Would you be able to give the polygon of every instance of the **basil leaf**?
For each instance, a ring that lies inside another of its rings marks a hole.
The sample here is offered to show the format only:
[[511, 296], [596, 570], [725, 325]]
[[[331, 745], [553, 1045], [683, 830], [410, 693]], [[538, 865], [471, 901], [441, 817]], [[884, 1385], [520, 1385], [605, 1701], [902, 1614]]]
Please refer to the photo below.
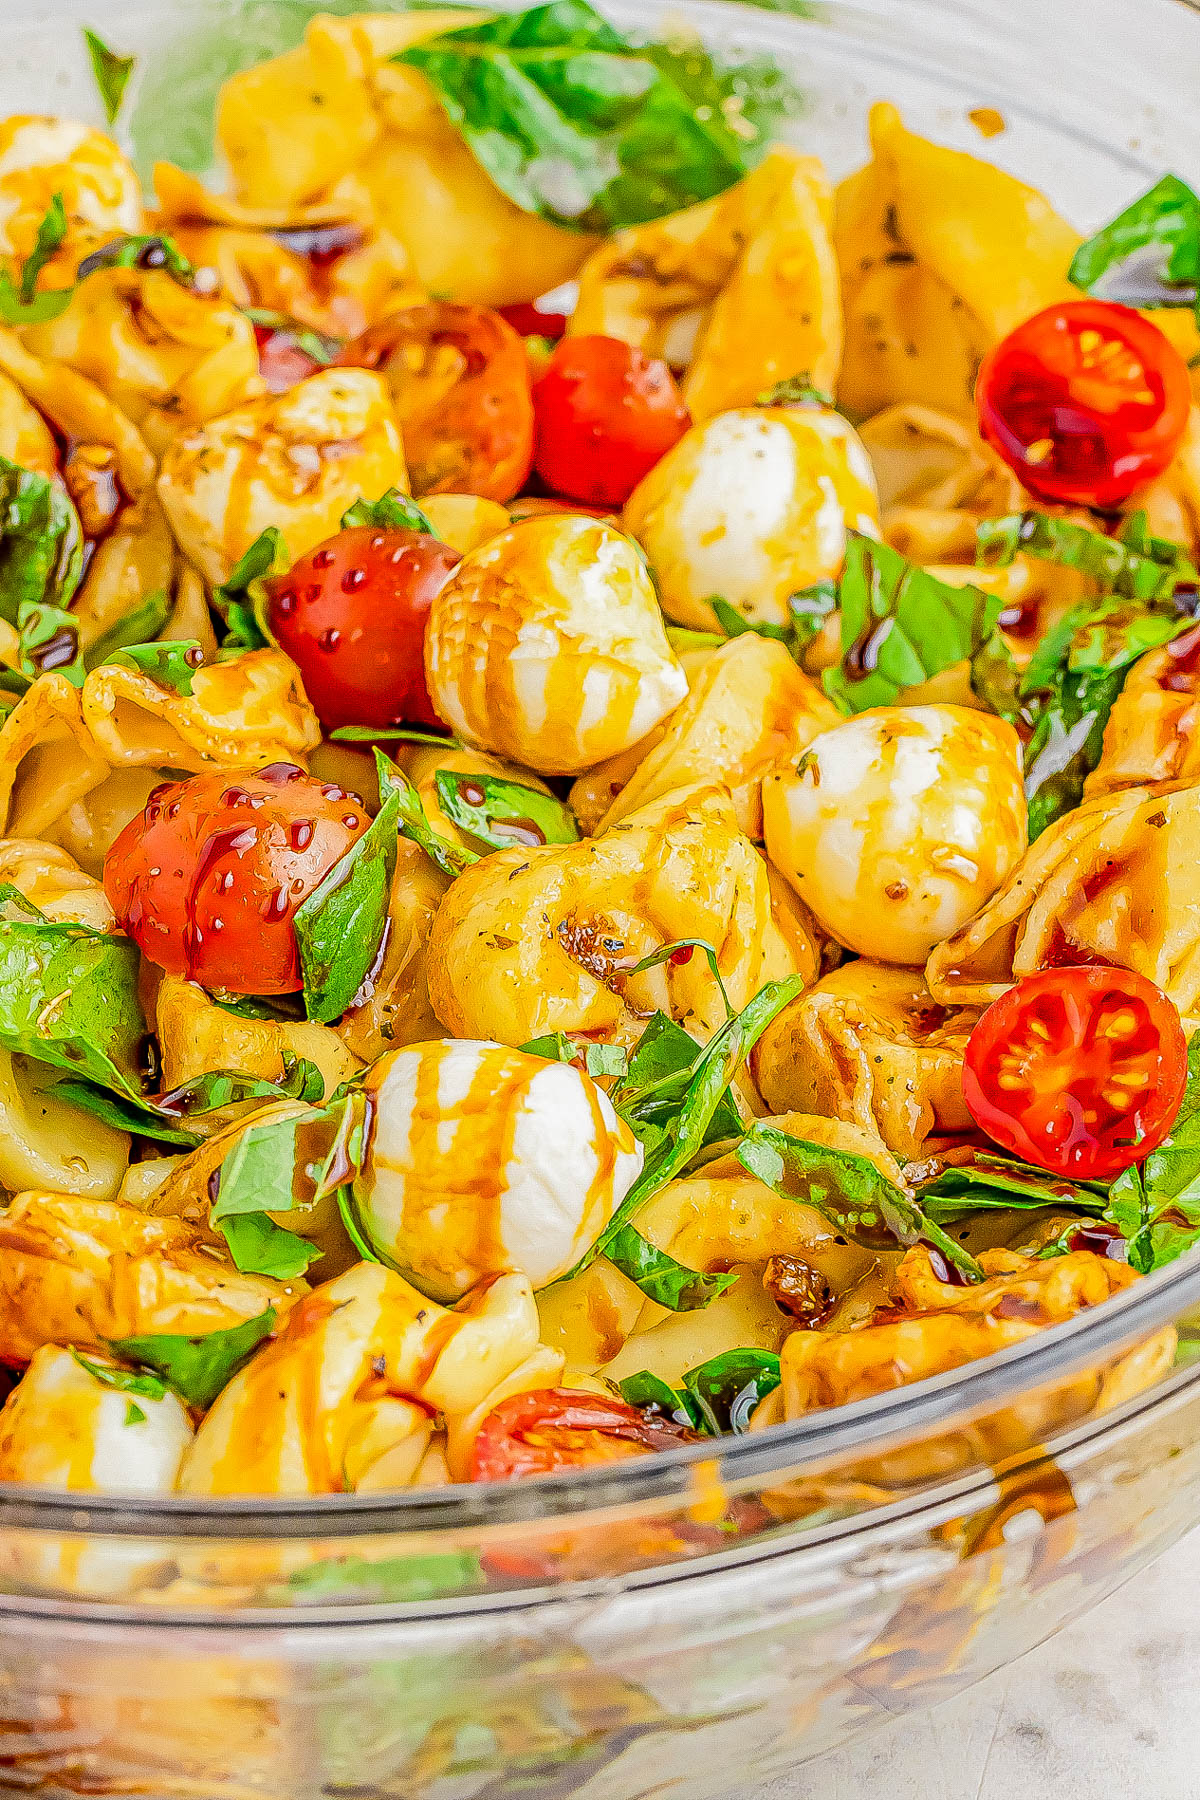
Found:
[[993, 632], [1004, 603], [974, 586], [952, 587], [911, 563], [888, 545], [850, 531], [840, 590], [842, 666], [824, 671], [823, 684], [829, 697], [850, 714], [895, 703], [903, 689], [921, 684], [954, 664], [972, 658]]
[[268, 578], [287, 572], [290, 563], [283, 537], [277, 528], [268, 526], [248, 548], [236, 564], [227, 581], [213, 589], [213, 603], [229, 629], [222, 648], [242, 647], [252, 649], [271, 646], [273, 640], [266, 622], [267, 593], [265, 583]]
[[118, 1391], [154, 1400], [161, 1400], [167, 1392], [167, 1384], [160, 1376], [116, 1368], [96, 1362], [72, 1348], [71, 1353], [75, 1361], [91, 1375], [106, 1386]]
[[628, 976], [639, 974], [667, 964], [676, 965], [687, 964], [697, 948], [703, 953], [722, 998], [727, 1019], [732, 1017], [734, 1013], [719, 966], [718, 954], [714, 946], [706, 940], [681, 939], [669, 942], [640, 960], [622, 973]]
[[127, 645], [113, 651], [105, 660], [112, 665], [128, 667], [148, 676], [159, 685], [186, 697], [193, 693], [193, 675], [204, 662], [204, 651], [197, 640], [178, 640], [168, 642], [138, 643]]
[[360, 497], [341, 517], [341, 529], [347, 529], [360, 526], [372, 526], [378, 529], [404, 529], [435, 537], [439, 536], [426, 514], [410, 497], [393, 488], [374, 502]]
[[647, 1240], [631, 1224], [624, 1224], [606, 1244], [604, 1255], [650, 1299], [676, 1313], [701, 1309], [737, 1282], [739, 1276], [728, 1273], [707, 1273], [691, 1269]]
[[403, 725], [382, 727], [349, 725], [336, 728], [328, 733], [329, 741], [370, 743], [398, 741], [433, 745], [443, 749], [457, 749], [463, 747], [460, 740], [440, 733]]
[[[650, 1136], [656, 1139], [678, 1113], [702, 1049], [689, 1033], [660, 1011], [651, 1018], [630, 1058], [625, 1076], [611, 1097], [618, 1111], [643, 1142]], [[709, 1142], [718, 1142], [742, 1136], [743, 1121], [731, 1094], [724, 1093], [711, 1119], [702, 1148]]]
[[310, 1208], [353, 1178], [361, 1164], [366, 1117], [361, 1094], [339, 1093], [325, 1107], [307, 1107], [288, 1116], [250, 1124], [229, 1150], [218, 1170], [210, 1216], [214, 1223], [240, 1214], [281, 1213]]
[[1179, 586], [1194, 587], [1200, 577], [1195, 565], [1179, 545], [1147, 535], [1144, 514], [1135, 514], [1126, 524], [1121, 538], [1114, 538], [1059, 517], [1035, 511], [982, 521], [977, 528], [976, 564], [989, 569], [1008, 567], [1019, 553], [1076, 569], [1097, 583], [1102, 592], [1145, 603], [1170, 602]]
[[79, 925], [19, 921], [9, 918], [0, 924], [0, 1045], [137, 1099], [143, 1087], [140, 1060], [147, 1032], [138, 995], [139, 956], [136, 947], [128, 938], [96, 932]]
[[932, 1179], [916, 1186], [918, 1203], [929, 1218], [943, 1224], [954, 1224], [982, 1210], [1071, 1206], [1086, 1212], [1103, 1212], [1107, 1197], [1103, 1189], [1061, 1180], [1030, 1164], [985, 1152], [976, 1152], [968, 1163], [947, 1166]]
[[683, 1377], [685, 1388], [699, 1417], [700, 1428], [713, 1435], [742, 1434], [749, 1429], [750, 1416], [758, 1402], [779, 1386], [781, 1378], [779, 1354], [743, 1346], [723, 1353], [686, 1372]]
[[[298, 1595], [313, 1603], [334, 1604], [349, 1600], [364, 1604], [400, 1604], [431, 1600], [445, 1595], [476, 1590], [487, 1585], [480, 1554], [469, 1550], [449, 1550], [373, 1560], [355, 1554], [332, 1558], [293, 1571], [278, 1591], [292, 1599]], [[274, 1597], [270, 1591], [265, 1599], [269, 1605]]]
[[128, 1427], [146, 1422], [146, 1413], [135, 1401], [130, 1400], [127, 1406], [124, 1424]]
[[832, 410], [835, 405], [833, 396], [813, 385], [810, 372], [806, 370], [783, 380], [757, 396], [755, 404], [762, 407], [775, 406], [804, 406]]
[[43, 673], [56, 672], [65, 676], [77, 687], [82, 687], [86, 672], [80, 647], [78, 622], [74, 615], [64, 609], [42, 602], [26, 600], [21, 605], [17, 620], [20, 637], [18, 653], [19, 671], [31, 681]]
[[636, 50], [584, 0], [555, 0], [527, 11], [491, 18], [411, 46], [393, 59], [421, 70], [483, 168], [520, 208], [582, 231], [602, 233], [662, 216], [723, 192], [749, 169], [769, 141], [745, 140], [729, 122], [728, 99], [710, 60], [700, 51], [683, 60], [664, 46]]
[[589, 1044], [584, 1047], [584, 1064], [586, 1073], [591, 1077], [622, 1078], [628, 1071], [628, 1054], [622, 1046], [606, 1044]]
[[254, 1213], [232, 1215], [219, 1221], [219, 1228], [226, 1240], [234, 1265], [242, 1272], [264, 1274], [284, 1281], [302, 1276], [323, 1254], [321, 1249], [304, 1238], [281, 1227], [262, 1211]]
[[208, 1113], [256, 1099], [274, 1100], [294, 1098], [307, 1102], [320, 1101], [324, 1096], [324, 1078], [316, 1065], [306, 1058], [284, 1055], [281, 1076], [274, 1080], [251, 1076], [236, 1070], [208, 1071], [161, 1095], [156, 1103], [158, 1110], [170, 1116], [179, 1117]]
[[789, 608], [793, 641], [793, 654], [798, 656], [821, 631], [826, 621], [839, 605], [838, 585], [830, 580], [822, 580], [789, 596]]
[[377, 959], [389, 921], [389, 903], [397, 856], [400, 796], [392, 791], [367, 830], [332, 867], [295, 913], [294, 923], [302, 975], [306, 1017], [324, 1024], [340, 1018], [352, 1004]]
[[240, 309], [250, 322], [289, 340], [313, 361], [322, 366], [330, 365], [344, 347], [343, 340], [304, 326], [289, 315], [271, 309], [248, 306]]
[[237, 1326], [195, 1337], [160, 1333], [106, 1341], [107, 1347], [122, 1359], [156, 1372], [191, 1406], [206, 1411], [241, 1367], [273, 1332], [277, 1316], [275, 1308], [269, 1306], [264, 1313]]
[[692, 1429], [700, 1429], [700, 1422], [691, 1396], [677, 1391], [650, 1370], [642, 1370], [619, 1381], [618, 1386], [623, 1399], [629, 1404], [645, 1411], [657, 1411], [674, 1422]]
[[1166, 176], [1078, 249], [1069, 271], [1069, 280], [1083, 291], [1136, 307], [1200, 305], [1200, 199], [1191, 187], [1174, 175]]
[[76, 277], [81, 281], [98, 272], [111, 268], [152, 270], [163, 269], [182, 286], [191, 287], [195, 276], [195, 268], [170, 236], [162, 234], [140, 234], [119, 237], [93, 252], [80, 263]]
[[1021, 696], [1021, 673], [1002, 631], [996, 630], [971, 659], [970, 682], [972, 691], [988, 710], [1011, 723], [1033, 725], [1030, 710], [1023, 702]]
[[83, 1080], [68, 1077], [55, 1083], [52, 1090], [54, 1096], [89, 1113], [115, 1128], [143, 1138], [173, 1146], [193, 1148], [203, 1141], [199, 1135], [164, 1120], [152, 1104], [108, 1092]]
[[538, 1056], [550, 1061], [578, 1065], [581, 1060], [585, 1071], [591, 1077], [624, 1077], [628, 1070], [628, 1056], [623, 1046], [591, 1043], [576, 1045], [561, 1031], [531, 1041], [520, 1047], [524, 1053]]
[[93, 30], [84, 26], [83, 32], [96, 82], [109, 124], [113, 124], [118, 116], [127, 84], [136, 63], [135, 56], [120, 56], [108, 47]]
[[980, 1266], [965, 1249], [924, 1214], [923, 1209], [864, 1157], [795, 1138], [764, 1121], [755, 1122], [735, 1153], [744, 1167], [778, 1194], [811, 1206], [856, 1244], [878, 1249], [912, 1245], [923, 1239], [941, 1251], [948, 1260], [974, 1280], [984, 1279]]
[[166, 594], [160, 591], [149, 595], [134, 608], [117, 619], [112, 626], [89, 646], [84, 653], [85, 667], [90, 670], [112, 660], [116, 651], [132, 647], [148, 650], [162, 648], [150, 642], [168, 621], [172, 608]]
[[1129, 1264], [1144, 1274], [1165, 1266], [1200, 1243], [1200, 1033], [1195, 1033], [1188, 1045], [1188, 1078], [1181, 1106], [1168, 1140], [1141, 1165], [1135, 1164], [1121, 1173], [1111, 1185], [1105, 1218], [1116, 1225], [1127, 1241]]
[[440, 806], [451, 821], [486, 845], [499, 849], [518, 847], [530, 848], [578, 842], [578, 829], [569, 807], [555, 797], [500, 777], [438, 769], [434, 778]]
[[61, 484], [38, 473], [24, 469], [0, 455], [0, 618], [17, 627], [21, 606], [27, 602], [66, 606], [77, 588], [83, 565], [83, 532], [75, 509]]
[[283, 1023], [297, 1023], [305, 1017], [302, 998], [298, 993], [272, 996], [235, 995], [224, 989], [207, 990], [214, 1004], [239, 1017]]
[[59, 317], [69, 305], [75, 288], [37, 292], [37, 282], [41, 271], [61, 246], [66, 236], [67, 222], [62, 193], [55, 193], [38, 229], [33, 250], [23, 266], [19, 285], [14, 284], [8, 271], [0, 271], [0, 323], [15, 326], [47, 322]]
[[399, 796], [397, 827], [400, 835], [417, 844], [446, 875], [455, 878], [480, 858], [476, 853], [452, 844], [435, 832], [430, 824], [416, 788], [399, 767], [376, 746], [374, 752], [381, 796], [389, 794]]
[[682, 627], [678, 627], [665, 622], [664, 627], [669, 644], [677, 654], [696, 649], [719, 649], [728, 641], [729, 633], [700, 631]]
[[790, 637], [789, 628], [764, 621], [750, 621], [722, 596], [712, 595], [708, 601], [727, 639], [732, 639], [748, 633], [787, 643]]

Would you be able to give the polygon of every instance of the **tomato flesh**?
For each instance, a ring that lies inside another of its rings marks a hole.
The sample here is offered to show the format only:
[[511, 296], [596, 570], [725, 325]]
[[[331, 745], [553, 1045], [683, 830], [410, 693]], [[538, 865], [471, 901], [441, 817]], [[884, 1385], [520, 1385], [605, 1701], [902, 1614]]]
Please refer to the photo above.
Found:
[[267, 619], [277, 643], [298, 665], [309, 698], [327, 732], [341, 725], [440, 724], [426, 688], [423, 651], [425, 624], [431, 606], [461, 557], [435, 536], [413, 531], [355, 526], [315, 547], [286, 573], [268, 583]]
[[499, 309], [501, 316], [523, 337], [534, 336], [557, 340], [563, 336], [568, 320], [568, 314], [555, 311], [543, 311], [537, 302], [525, 302], [505, 306]]
[[256, 326], [255, 332], [259, 355], [259, 370], [270, 393], [282, 393], [319, 370], [322, 365], [300, 346], [295, 334], [284, 329]]
[[613, 337], [589, 335], [562, 339], [535, 385], [536, 443], [534, 462], [538, 475], [557, 495], [599, 506], [621, 507], [642, 479], [691, 426], [690, 416], [668, 365]]
[[445, 492], [469, 493], [503, 503], [516, 495], [524, 484], [532, 462], [534, 421], [530, 371], [523, 339], [499, 313], [480, 306], [446, 302], [432, 302], [391, 314], [347, 345], [337, 359], [339, 364], [381, 369], [392, 387], [414, 494]]
[[695, 1433], [664, 1417], [646, 1413], [617, 1399], [576, 1390], [547, 1389], [518, 1394], [502, 1402], [485, 1418], [474, 1445], [471, 1478], [476, 1481], [509, 1480], [610, 1463], [695, 1441]]
[[1004, 1149], [1049, 1172], [1082, 1180], [1105, 1179], [1142, 1160], [1166, 1140], [1178, 1112], [1187, 1077], [1187, 1047], [1178, 1012], [1166, 995], [1150, 980], [1121, 968], [1089, 966], [1047, 969], [1022, 979], [983, 1013], [970, 1038], [964, 1062], [963, 1085], [967, 1108], [981, 1129]]
[[1031, 493], [1044, 500], [1105, 510], [1120, 506], [1136, 490], [1162, 473], [1173, 460], [1187, 425], [1192, 397], [1187, 364], [1162, 332], [1132, 309], [1104, 301], [1081, 300], [1048, 308], [1023, 323], [988, 354], [978, 372], [976, 398], [982, 433]]
[[318, 781], [293, 764], [275, 763], [255, 773], [222, 772], [161, 784], [115, 840], [104, 863], [104, 888], [118, 920], [148, 960], [174, 975], [238, 994], [270, 995], [298, 991], [302, 984], [293, 918], [297, 909], [370, 823], [361, 800], [335, 785]]

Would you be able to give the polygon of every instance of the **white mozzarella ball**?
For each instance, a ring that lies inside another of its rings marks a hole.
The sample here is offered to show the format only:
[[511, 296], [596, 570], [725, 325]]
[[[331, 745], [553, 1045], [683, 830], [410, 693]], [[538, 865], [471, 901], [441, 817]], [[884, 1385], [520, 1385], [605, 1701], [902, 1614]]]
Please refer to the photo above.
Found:
[[446, 1040], [399, 1049], [375, 1063], [365, 1084], [373, 1114], [368, 1155], [354, 1191], [360, 1222], [371, 1244], [424, 1292], [440, 1300], [456, 1299], [488, 1276], [517, 1269], [538, 1289], [562, 1276], [594, 1241], [641, 1172], [643, 1151], [600, 1087], [579, 1069], [485, 1041]]
[[795, 764], [780, 767], [765, 780], [762, 794], [767, 853], [832, 937], [850, 949], [887, 963], [922, 965], [933, 946], [964, 925], [999, 888], [1027, 847], [1027, 822], [1019, 740], [1010, 724], [980, 712], [952, 706], [878, 708], [850, 719], [815, 738]]
[[691, 429], [645, 477], [626, 504], [625, 525], [644, 547], [655, 573], [664, 612], [683, 625], [710, 630], [717, 621], [710, 602], [719, 596], [753, 622], [786, 623], [789, 595], [820, 580], [836, 578], [844, 562], [847, 528], [878, 535], [878, 505], [871, 463], [856, 432], [839, 414], [819, 407], [779, 406], [744, 408], [722, 413]]
[[140, 183], [135, 170], [110, 136], [76, 121], [37, 115], [15, 115], [0, 122], [0, 253], [25, 258], [31, 253], [38, 228], [55, 194], [61, 195], [67, 222], [67, 242], [74, 243], [104, 235], [136, 234], [144, 229]]

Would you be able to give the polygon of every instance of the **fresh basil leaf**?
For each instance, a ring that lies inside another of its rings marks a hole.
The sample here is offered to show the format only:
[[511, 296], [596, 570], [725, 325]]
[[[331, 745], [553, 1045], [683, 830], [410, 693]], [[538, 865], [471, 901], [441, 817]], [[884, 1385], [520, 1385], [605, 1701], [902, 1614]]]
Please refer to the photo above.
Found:
[[822, 580], [789, 596], [789, 607], [794, 655], [798, 657], [821, 631], [827, 620], [837, 609], [839, 603], [838, 585], [830, 580]]
[[987, 1152], [976, 1152], [969, 1162], [947, 1166], [931, 1180], [917, 1184], [915, 1191], [919, 1205], [928, 1217], [942, 1224], [954, 1224], [980, 1211], [1069, 1206], [1087, 1212], [1103, 1213], [1107, 1198], [1105, 1190], [1059, 1179], [1034, 1166]]
[[17, 627], [21, 606], [26, 603], [66, 606], [77, 588], [83, 565], [83, 532], [75, 509], [60, 482], [24, 469], [0, 455], [0, 618]]
[[[703, 1049], [684, 1029], [660, 1011], [651, 1018], [630, 1058], [624, 1078], [611, 1096], [615, 1107], [645, 1145], [649, 1137], [655, 1140], [677, 1115]], [[716, 1108], [701, 1147], [741, 1136], [744, 1124], [732, 1095], [726, 1092]]]
[[752, 621], [742, 614], [722, 596], [712, 595], [708, 601], [727, 639], [732, 639], [748, 633], [787, 643], [790, 637], [789, 628], [764, 621]]
[[207, 1410], [233, 1377], [273, 1331], [277, 1316], [275, 1308], [269, 1306], [262, 1314], [240, 1325], [199, 1336], [155, 1334], [106, 1341], [107, 1347], [123, 1360], [158, 1373], [181, 1398], [199, 1410]]
[[624, 1078], [628, 1071], [628, 1054], [622, 1046], [617, 1045], [590, 1043], [575, 1044], [561, 1031], [531, 1041], [520, 1047], [524, 1053], [538, 1056], [550, 1061], [569, 1064], [581, 1065], [590, 1077]]
[[628, 1068], [628, 1054], [622, 1046], [609, 1044], [587, 1044], [583, 1049], [585, 1072], [593, 1078], [624, 1078]]
[[495, 849], [532, 848], [578, 842], [578, 829], [568, 805], [553, 796], [500, 777], [438, 769], [434, 778], [439, 803], [447, 818], [481, 842]]
[[647, 1240], [631, 1224], [625, 1224], [606, 1244], [604, 1255], [651, 1300], [677, 1313], [701, 1309], [737, 1282], [739, 1276], [729, 1273], [707, 1273], [691, 1269]]
[[68, 1077], [55, 1083], [52, 1090], [55, 1097], [93, 1115], [114, 1128], [152, 1141], [185, 1148], [193, 1148], [203, 1141], [200, 1136], [164, 1119], [151, 1103], [108, 1092], [86, 1081]]
[[167, 1392], [167, 1383], [158, 1375], [140, 1373], [95, 1362], [73, 1348], [71, 1353], [75, 1361], [92, 1376], [106, 1386], [118, 1391], [154, 1400], [161, 1400]]
[[553, 0], [527, 11], [490, 18], [411, 46], [393, 59], [421, 70], [486, 173], [520, 208], [582, 231], [604, 233], [671, 213], [722, 192], [747, 172], [770, 141], [752, 129], [744, 138], [731, 122], [728, 101], [711, 61], [699, 49], [682, 58], [666, 45], [635, 49], [584, 0]]
[[1117, 1226], [1127, 1241], [1129, 1264], [1143, 1274], [1165, 1266], [1200, 1243], [1200, 1033], [1195, 1033], [1188, 1045], [1188, 1078], [1181, 1106], [1168, 1140], [1140, 1165], [1134, 1163], [1113, 1181], [1105, 1218]]
[[143, 1084], [140, 1061], [147, 1034], [138, 994], [139, 957], [136, 947], [128, 938], [100, 933], [75, 924], [28, 923], [9, 919], [0, 924], [0, 1046], [139, 1099]]
[[853, 1242], [875, 1249], [912, 1245], [924, 1239], [973, 1280], [983, 1280], [983, 1272], [976, 1260], [923, 1212], [922, 1207], [886, 1177], [867, 1158], [797, 1138], [763, 1121], [756, 1121], [735, 1152], [743, 1166], [776, 1193], [811, 1206]]
[[376, 746], [374, 752], [381, 796], [391, 794], [399, 797], [397, 828], [400, 835], [417, 844], [446, 875], [455, 878], [480, 858], [476, 853], [452, 844], [434, 831], [424, 810], [418, 791], [401, 769]]
[[168, 621], [172, 608], [166, 594], [160, 591], [149, 595], [134, 608], [117, 619], [110, 628], [84, 650], [84, 665], [89, 671], [114, 659], [114, 652], [131, 647], [148, 650], [162, 648], [150, 642]]
[[778, 382], [771, 388], [758, 395], [755, 404], [762, 407], [775, 406], [803, 406], [833, 410], [835, 403], [833, 396], [813, 385], [810, 371], [804, 371]]
[[162, 234], [141, 234], [118, 237], [93, 252], [79, 264], [78, 280], [82, 281], [94, 274], [110, 268], [153, 270], [162, 269], [182, 286], [191, 287], [195, 277], [195, 268], [170, 236]]
[[308, 1019], [327, 1024], [339, 1019], [351, 1005], [376, 962], [389, 920], [389, 903], [397, 856], [400, 797], [395, 791], [387, 795], [377, 816], [366, 831], [332, 867], [295, 913], [294, 923], [302, 975], [305, 1009]]
[[222, 648], [242, 647], [252, 649], [266, 647], [274, 643], [265, 619], [268, 596], [265, 584], [269, 578], [286, 572], [291, 564], [282, 535], [277, 528], [267, 527], [249, 547], [234, 567], [227, 581], [213, 589], [213, 603], [229, 629]]
[[645, 1411], [657, 1411], [674, 1422], [692, 1429], [701, 1428], [692, 1396], [677, 1391], [650, 1370], [642, 1370], [619, 1381], [618, 1386], [625, 1403]]
[[341, 517], [341, 529], [372, 525], [376, 529], [403, 529], [435, 537], [439, 536], [426, 514], [410, 497], [393, 488], [373, 502], [360, 497]]
[[756, 1405], [781, 1383], [779, 1354], [745, 1346], [725, 1352], [686, 1372], [683, 1379], [702, 1429], [713, 1435], [742, 1434], [749, 1429], [750, 1417]]
[[197, 640], [178, 640], [166, 642], [138, 643], [127, 645], [115, 650], [105, 659], [109, 664], [130, 668], [148, 676], [160, 686], [189, 697], [193, 691], [193, 677], [204, 662], [204, 651]]
[[236, 1016], [279, 1023], [297, 1023], [305, 1018], [302, 999], [298, 993], [270, 996], [236, 995], [222, 989], [207, 990], [214, 1003]]
[[284, 1098], [294, 1098], [309, 1103], [322, 1101], [324, 1094], [324, 1078], [316, 1064], [305, 1058], [284, 1055], [281, 1075], [275, 1080], [251, 1076], [236, 1070], [208, 1071], [161, 1095], [156, 1102], [157, 1111], [170, 1117], [180, 1118], [209, 1113], [257, 1099], [272, 1101]]
[[327, 1106], [248, 1126], [220, 1164], [209, 1216], [211, 1224], [224, 1234], [237, 1268], [289, 1280], [303, 1273], [323, 1252], [308, 1241], [278, 1225], [272, 1215], [310, 1209], [318, 1199], [335, 1190], [358, 1169], [365, 1115], [360, 1102], [346, 1094]]
[[720, 649], [728, 640], [729, 633], [700, 631], [672, 625], [668, 622], [665, 626], [666, 635], [671, 648], [678, 654], [691, 650], [708, 649]]
[[895, 703], [903, 690], [920, 684], [959, 662], [971, 659], [992, 634], [1002, 609], [1001, 599], [972, 586], [952, 587], [912, 563], [884, 543], [850, 531], [840, 589], [842, 665], [823, 672], [825, 692], [845, 711], [852, 713]]
[[1086, 292], [1136, 307], [1191, 306], [1200, 303], [1200, 199], [1191, 187], [1174, 175], [1167, 175], [1078, 249], [1070, 268], [1069, 281]]
[[622, 973], [628, 977], [668, 964], [677, 966], [688, 963], [697, 949], [706, 957], [712, 976], [721, 994], [727, 1019], [732, 1018], [734, 1013], [719, 965], [718, 955], [714, 946], [706, 940], [692, 939], [680, 939], [669, 942], [641, 959]]
[[7, 271], [0, 271], [0, 323], [16, 326], [48, 322], [60, 316], [69, 305], [74, 293], [74, 286], [65, 289], [37, 291], [37, 281], [44, 267], [62, 245], [67, 232], [67, 221], [62, 193], [55, 193], [39, 226], [32, 252], [22, 268], [19, 285], [15, 284]]
[[232, 1215], [219, 1221], [219, 1228], [227, 1243], [233, 1263], [241, 1272], [262, 1274], [282, 1280], [290, 1280], [303, 1275], [309, 1267], [323, 1255], [322, 1250], [304, 1238], [281, 1227], [263, 1212]]
[[1097, 583], [1101, 592], [1145, 603], [1170, 602], [1179, 587], [1194, 587], [1199, 578], [1195, 564], [1179, 545], [1146, 534], [1144, 515], [1133, 515], [1120, 539], [1093, 531], [1070, 520], [1036, 511], [982, 521], [977, 527], [977, 566], [989, 569], [1009, 567], [1019, 553], [1075, 569]]
[[469, 1550], [449, 1550], [373, 1560], [355, 1554], [327, 1559], [294, 1571], [280, 1587], [280, 1595], [328, 1605], [346, 1601], [375, 1605], [412, 1603], [479, 1589], [487, 1585], [480, 1554]]
[[336, 728], [328, 734], [330, 741], [372, 743], [397, 741], [432, 745], [445, 750], [463, 748], [459, 739], [419, 728], [400, 725], [383, 727], [349, 725]]
[[78, 619], [70, 612], [44, 602], [26, 601], [21, 604], [17, 621], [19, 633], [18, 668], [31, 682], [43, 673], [56, 672], [63, 675], [77, 687], [82, 687], [86, 672], [80, 647]]
[[1033, 725], [1030, 710], [1023, 702], [1021, 696], [1021, 673], [1003, 632], [997, 629], [972, 657], [970, 667], [970, 683], [972, 691], [987, 709], [1011, 723]]
[[127, 1406], [125, 1418], [125, 1423], [127, 1427], [145, 1423], [147, 1416], [143, 1409], [134, 1401], [130, 1400]]
[[563, 1032], [556, 1032], [530, 1041], [520, 1047], [523, 1053], [537, 1056], [549, 1061], [567, 1064], [574, 1063], [579, 1052]]
[[305, 326], [287, 314], [270, 309], [249, 306], [240, 309], [251, 323], [288, 339], [313, 361], [322, 366], [330, 366], [344, 347], [343, 340]]
[[96, 82], [109, 124], [113, 124], [118, 116], [127, 84], [136, 63], [135, 56], [121, 56], [108, 47], [98, 35], [88, 27], [84, 27], [83, 32]]

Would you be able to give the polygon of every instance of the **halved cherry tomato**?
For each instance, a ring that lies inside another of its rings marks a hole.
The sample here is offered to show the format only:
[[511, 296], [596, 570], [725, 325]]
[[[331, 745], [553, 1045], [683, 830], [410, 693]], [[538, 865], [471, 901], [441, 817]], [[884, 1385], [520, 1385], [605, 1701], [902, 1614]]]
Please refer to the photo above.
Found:
[[149, 960], [172, 974], [239, 994], [271, 995], [297, 991], [302, 985], [293, 919], [296, 910], [370, 824], [361, 799], [288, 763], [274, 763], [253, 774], [223, 771], [159, 785], [114, 842], [104, 863], [104, 888], [118, 920]]
[[1161, 474], [1174, 458], [1187, 424], [1192, 398], [1188, 366], [1163, 333], [1134, 310], [1104, 301], [1083, 300], [1050, 307], [1024, 322], [986, 356], [977, 377], [976, 398], [982, 433], [1033, 494], [1045, 500], [1106, 510], [1119, 506], [1138, 488]]
[[318, 370], [323, 365], [301, 348], [294, 333], [284, 329], [256, 325], [255, 332], [259, 355], [259, 370], [269, 392], [278, 393], [286, 391]]
[[306, 554], [287, 573], [268, 582], [267, 620], [278, 644], [298, 664], [309, 699], [327, 731], [342, 725], [441, 724], [426, 691], [423, 660], [424, 629], [429, 609], [461, 557], [438, 538], [414, 531], [357, 526], [343, 531]]
[[1022, 979], [983, 1013], [967, 1044], [963, 1075], [965, 1104], [980, 1128], [1002, 1148], [1052, 1173], [1084, 1180], [1105, 1179], [1144, 1159], [1167, 1138], [1178, 1112], [1187, 1077], [1187, 1046], [1177, 1010], [1164, 993], [1147, 978], [1122, 968], [1090, 966], [1047, 969]]
[[500, 1403], [485, 1419], [474, 1444], [471, 1479], [477, 1481], [508, 1480], [615, 1462], [696, 1441], [696, 1434], [664, 1417], [645, 1413], [615, 1398], [569, 1389], [542, 1389], [515, 1395]]
[[500, 314], [522, 337], [538, 336], [557, 340], [563, 336], [568, 320], [568, 314], [554, 311], [542, 311], [538, 303], [534, 301], [509, 305], [499, 308]]
[[615, 338], [597, 335], [566, 338], [558, 345], [534, 387], [536, 418], [535, 468], [545, 483], [557, 494], [595, 505], [621, 507], [641, 480], [690, 427], [690, 416], [668, 365]]
[[533, 411], [529, 368], [523, 339], [499, 314], [484, 307], [446, 302], [432, 302], [392, 314], [346, 345], [337, 360], [340, 364], [380, 369], [386, 374], [394, 393], [414, 493], [468, 492], [503, 503], [520, 490], [530, 470], [533, 446]]

